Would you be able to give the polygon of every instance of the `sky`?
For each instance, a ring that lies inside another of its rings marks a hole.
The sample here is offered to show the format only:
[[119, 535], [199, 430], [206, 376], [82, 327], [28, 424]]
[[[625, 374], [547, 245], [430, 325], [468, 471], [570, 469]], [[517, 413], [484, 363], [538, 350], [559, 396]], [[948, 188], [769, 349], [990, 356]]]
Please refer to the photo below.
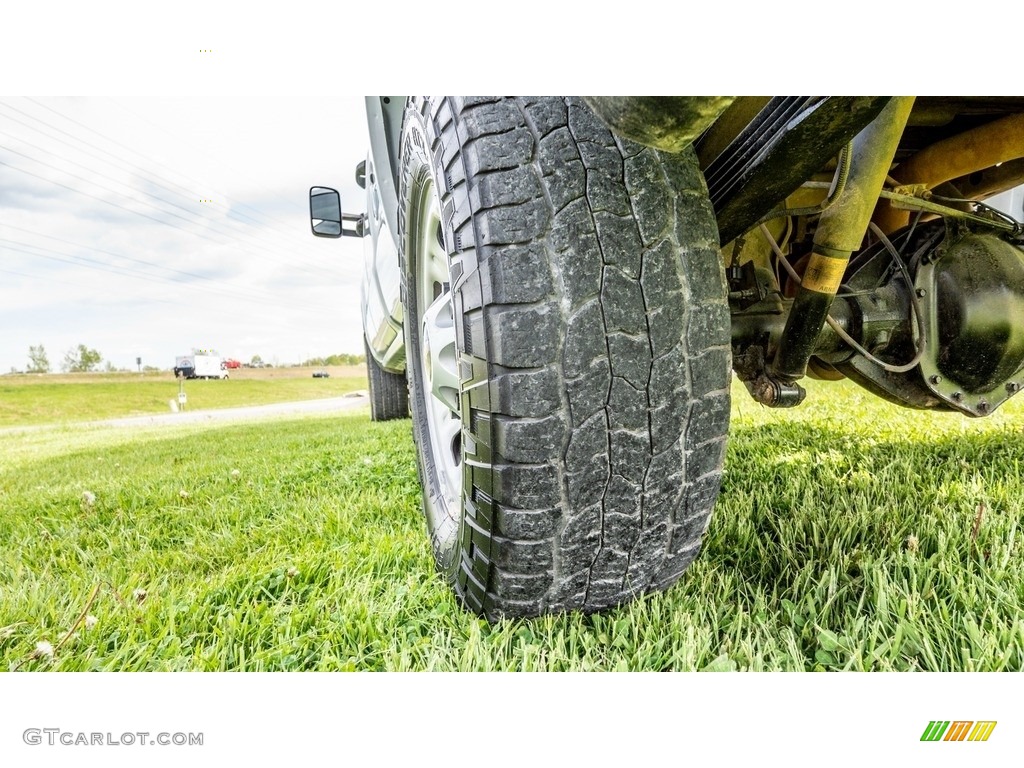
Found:
[[195, 346], [247, 361], [255, 355], [283, 365], [338, 352], [362, 352], [359, 310], [362, 241], [356, 238], [322, 239], [310, 235], [307, 189], [318, 184], [341, 190], [344, 210], [355, 213], [365, 210], [364, 191], [354, 184], [354, 166], [365, 156], [367, 144], [363, 98], [354, 95], [321, 100], [282, 94], [263, 100], [198, 93], [158, 98], [130, 93], [74, 97], [0, 96], [0, 373], [27, 367], [29, 346], [43, 345], [55, 370], [68, 350], [84, 343], [117, 367], [135, 368], [136, 361], [166, 369]]

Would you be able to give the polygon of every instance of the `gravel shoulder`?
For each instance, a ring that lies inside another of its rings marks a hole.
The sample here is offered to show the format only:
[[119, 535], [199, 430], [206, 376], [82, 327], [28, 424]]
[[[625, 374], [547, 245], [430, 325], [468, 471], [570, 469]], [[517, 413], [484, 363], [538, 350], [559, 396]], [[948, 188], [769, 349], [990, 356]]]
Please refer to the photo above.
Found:
[[60, 426], [73, 428], [78, 427], [145, 427], [233, 421], [254, 421], [278, 416], [317, 413], [343, 412], [370, 406], [368, 395], [364, 390], [338, 397], [277, 403], [255, 406], [189, 411], [120, 418], [97, 421], [86, 421], [55, 425], [38, 425], [1, 429], [0, 433], [33, 431]]

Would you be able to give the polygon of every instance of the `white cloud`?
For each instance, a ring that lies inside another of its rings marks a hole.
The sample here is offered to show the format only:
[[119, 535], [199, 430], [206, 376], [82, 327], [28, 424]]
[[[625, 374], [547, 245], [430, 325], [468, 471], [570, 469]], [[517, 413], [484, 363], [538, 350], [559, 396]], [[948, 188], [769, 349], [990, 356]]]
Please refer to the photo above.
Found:
[[147, 364], [167, 366], [193, 346], [211, 346], [244, 360], [255, 354], [285, 362], [340, 351], [361, 352], [358, 288], [363, 248], [359, 240], [321, 241], [309, 233], [306, 193], [313, 184], [337, 185], [349, 210], [363, 210], [363, 191], [354, 184], [352, 169], [366, 152], [366, 134], [361, 96], [314, 101], [290, 96], [230, 98], [199, 94], [189, 97], [141, 98], [126, 94], [111, 98], [0, 98], [0, 266], [0, 371], [26, 367], [28, 346], [43, 343], [53, 363], [78, 342], [93, 347], [118, 366], [133, 367], [137, 355]]

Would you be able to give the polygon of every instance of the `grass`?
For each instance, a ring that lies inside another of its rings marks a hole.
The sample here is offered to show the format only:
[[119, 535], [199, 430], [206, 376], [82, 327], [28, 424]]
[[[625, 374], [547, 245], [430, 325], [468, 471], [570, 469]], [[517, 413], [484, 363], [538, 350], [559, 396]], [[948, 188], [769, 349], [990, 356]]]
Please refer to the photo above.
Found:
[[[0, 427], [100, 420], [120, 417], [170, 413], [169, 401], [178, 399], [179, 382], [169, 373], [139, 375], [134, 374], [25, 375], [0, 377]], [[183, 382], [190, 410], [224, 408], [338, 396], [367, 387], [365, 369], [358, 367], [335, 367], [327, 379], [312, 379], [312, 369], [267, 369], [256, 371], [242, 370], [232, 371], [230, 380], [195, 380]]]
[[[724, 488], [700, 557], [675, 588], [600, 616], [565, 615], [490, 625], [461, 611], [435, 574], [422, 521], [408, 422], [370, 424], [366, 413], [182, 430], [51, 429], [0, 438], [0, 668], [75, 670], [1019, 670], [1024, 669], [1024, 562], [1019, 529], [1024, 483], [1020, 446], [1024, 404], [1012, 401], [986, 421], [900, 410], [842, 383], [812, 388], [808, 404], [790, 413], [762, 409], [737, 388]], [[58, 647], [53, 655], [34, 653], [41, 640]]]

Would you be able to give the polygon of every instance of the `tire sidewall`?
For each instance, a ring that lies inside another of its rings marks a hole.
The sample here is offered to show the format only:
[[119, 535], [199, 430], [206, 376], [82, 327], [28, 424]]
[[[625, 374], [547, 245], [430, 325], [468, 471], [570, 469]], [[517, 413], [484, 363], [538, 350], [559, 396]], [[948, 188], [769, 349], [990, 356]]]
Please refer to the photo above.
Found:
[[443, 172], [435, 166], [431, 150], [439, 140], [428, 117], [416, 106], [416, 102], [410, 102], [404, 115], [400, 148], [399, 185], [399, 231], [402, 291], [409, 399], [418, 470], [422, 487], [424, 510], [434, 556], [438, 569], [452, 582], [458, 569], [458, 543], [461, 539], [464, 515], [461, 497], [453, 510], [442, 493], [441, 480], [431, 448], [426, 398], [431, 396], [422, 371], [420, 324], [423, 310], [417, 306], [416, 287], [416, 271], [419, 267], [415, 245], [415, 218], [417, 208], [427, 185], [438, 195]]

